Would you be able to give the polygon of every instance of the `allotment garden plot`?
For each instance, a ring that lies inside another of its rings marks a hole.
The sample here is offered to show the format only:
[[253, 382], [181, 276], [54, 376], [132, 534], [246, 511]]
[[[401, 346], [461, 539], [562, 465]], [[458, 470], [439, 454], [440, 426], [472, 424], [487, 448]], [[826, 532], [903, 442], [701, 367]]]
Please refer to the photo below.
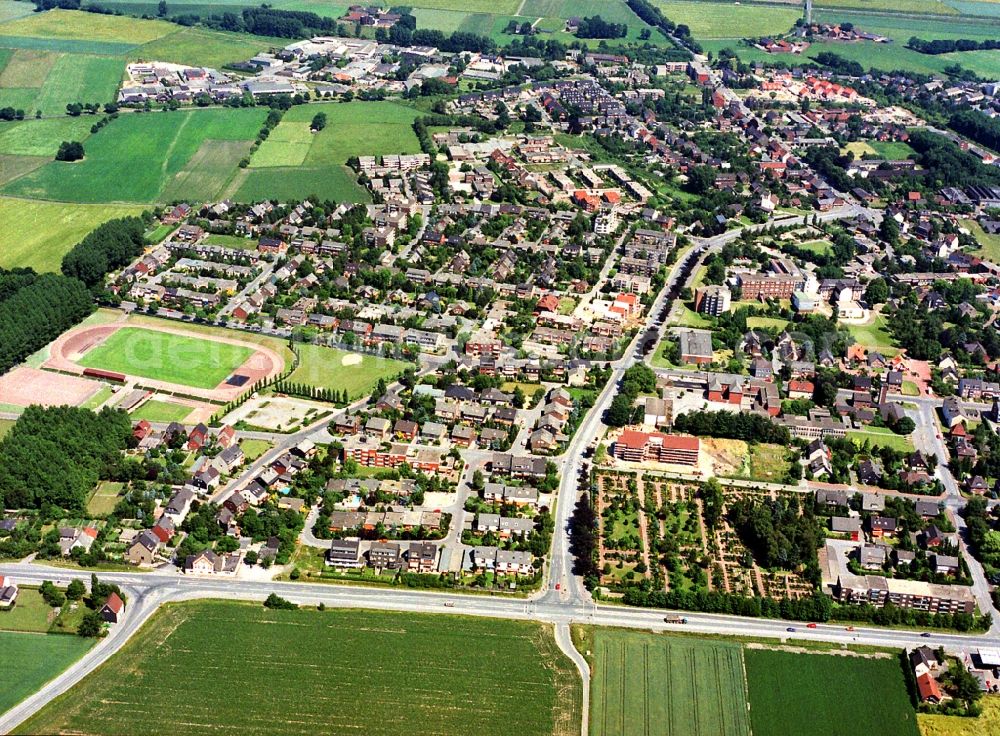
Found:
[[[164, 608], [105, 665], [20, 727], [20, 733], [84, 732], [91, 734], [119, 734], [123, 724], [157, 723], [166, 714], [188, 734], [242, 733], [248, 736], [327, 733], [404, 734], [476, 734], [480, 736], [525, 736], [579, 733], [580, 680], [571, 662], [556, 648], [552, 628], [538, 623], [369, 611], [270, 611], [258, 605], [214, 601], [170, 605]], [[193, 683], [211, 683], [191, 698]]]

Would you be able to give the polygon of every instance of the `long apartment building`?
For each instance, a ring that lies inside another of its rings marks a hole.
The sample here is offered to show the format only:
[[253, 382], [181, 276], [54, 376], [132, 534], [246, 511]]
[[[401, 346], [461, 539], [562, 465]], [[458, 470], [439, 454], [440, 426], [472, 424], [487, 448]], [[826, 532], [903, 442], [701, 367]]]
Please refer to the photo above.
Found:
[[880, 608], [890, 602], [896, 606], [935, 613], [973, 613], [977, 607], [970, 587], [957, 585], [942, 585], [910, 580], [894, 579], [876, 575], [857, 575], [845, 574], [840, 576], [832, 589], [838, 601], [851, 604], [869, 604]]
[[625, 429], [613, 445], [613, 456], [624, 461], [637, 462], [651, 461], [670, 464], [694, 466], [698, 464], [699, 458], [700, 442], [698, 438], [666, 434], [657, 432], [649, 433]]

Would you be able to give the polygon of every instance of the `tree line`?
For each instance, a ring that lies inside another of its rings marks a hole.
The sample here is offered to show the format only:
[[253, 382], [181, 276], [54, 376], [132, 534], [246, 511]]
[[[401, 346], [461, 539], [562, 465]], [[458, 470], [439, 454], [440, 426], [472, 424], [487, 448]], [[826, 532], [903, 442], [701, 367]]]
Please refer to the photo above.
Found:
[[4, 373], [89, 315], [94, 310], [91, 295], [80, 281], [55, 274], [38, 275], [29, 269], [10, 272], [0, 270], [0, 374]]
[[[948, 126], [953, 130], [991, 149], [1000, 151], [1000, 121], [989, 117], [981, 112], [969, 109], [963, 109], [953, 114], [949, 120]], [[1000, 41], [997, 48], [1000, 48]]]
[[994, 39], [987, 39], [980, 41], [965, 39], [941, 39], [925, 40], [912, 36], [907, 43], [907, 47], [922, 54], [935, 55], [956, 52], [1000, 49], [1000, 40]]
[[138, 217], [125, 217], [107, 221], [88, 234], [64, 256], [61, 268], [63, 275], [81, 280], [87, 287], [92, 289], [103, 284], [104, 280], [108, 273], [124, 267], [143, 252], [145, 245], [144, 233], [146, 228], [145, 219]]
[[53, 506], [72, 511], [83, 511], [90, 493], [101, 479], [108, 476], [132, 437], [131, 422], [124, 412], [107, 408], [98, 413], [70, 406], [54, 407], [31, 406], [24, 411], [8, 435], [0, 443], [0, 500], [6, 508], [40, 508]]
[[695, 435], [741, 440], [749, 442], [778, 444], [788, 446], [792, 440], [787, 429], [774, 423], [770, 418], [757, 414], [726, 412], [708, 412], [701, 411], [682, 414], [674, 419], [674, 429], [679, 432]]

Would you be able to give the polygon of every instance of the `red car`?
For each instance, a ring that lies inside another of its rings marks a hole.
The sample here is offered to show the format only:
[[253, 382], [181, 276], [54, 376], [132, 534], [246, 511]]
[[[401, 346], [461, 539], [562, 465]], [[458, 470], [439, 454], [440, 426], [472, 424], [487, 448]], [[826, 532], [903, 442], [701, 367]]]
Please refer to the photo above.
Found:
[[807, 626], [807, 628], [813, 629], [817, 628], [817, 624], [815, 623], [808, 623]]

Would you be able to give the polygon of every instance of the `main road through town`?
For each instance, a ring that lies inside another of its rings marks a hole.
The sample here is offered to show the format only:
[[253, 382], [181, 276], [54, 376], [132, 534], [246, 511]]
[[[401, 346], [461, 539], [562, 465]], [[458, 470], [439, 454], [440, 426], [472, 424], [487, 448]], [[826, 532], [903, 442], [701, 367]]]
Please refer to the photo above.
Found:
[[[561, 463], [561, 483], [554, 512], [556, 527], [544, 588], [529, 598], [521, 598], [329, 584], [199, 578], [161, 571], [101, 573], [102, 580], [120, 585], [129, 599], [124, 617], [89, 652], [54, 679], [0, 717], [0, 734], [9, 732], [74, 685], [117, 652], [163, 603], [202, 598], [219, 598], [262, 601], [272, 592], [299, 604], [409, 612], [456, 614], [539, 621], [554, 625], [558, 646], [574, 661], [583, 681], [582, 734], [588, 734], [589, 669], [585, 660], [571, 644], [569, 626], [575, 624], [638, 628], [658, 631], [673, 630], [782, 639], [791, 638], [835, 643], [900, 647], [929, 643], [960, 651], [998, 644], [998, 638], [988, 635], [934, 634], [928, 638], [915, 631], [819, 624], [813, 628], [778, 620], [698, 613], [683, 613], [687, 624], [666, 624], [664, 610], [636, 609], [594, 601], [578, 576], [573, 574], [568, 527], [576, 503], [586, 447], [601, 433], [603, 416], [626, 369], [643, 359], [647, 333], [662, 329], [663, 319], [678, 291], [689, 284], [704, 257], [740, 236], [743, 230], [733, 230], [711, 238], [701, 239], [674, 265], [665, 286], [652, 304], [645, 324], [622, 357], [612, 364], [612, 375], [565, 452], [557, 461]], [[39, 584], [46, 579], [65, 585], [72, 579], [89, 580], [90, 571], [48, 567], [31, 562], [0, 564], [0, 575], [9, 575], [22, 584]], [[864, 211], [855, 204], [819, 216], [824, 220], [852, 217]], [[286, 447], [324, 429], [313, 426], [280, 444]], [[800, 224], [804, 218], [789, 218], [780, 224]]]

